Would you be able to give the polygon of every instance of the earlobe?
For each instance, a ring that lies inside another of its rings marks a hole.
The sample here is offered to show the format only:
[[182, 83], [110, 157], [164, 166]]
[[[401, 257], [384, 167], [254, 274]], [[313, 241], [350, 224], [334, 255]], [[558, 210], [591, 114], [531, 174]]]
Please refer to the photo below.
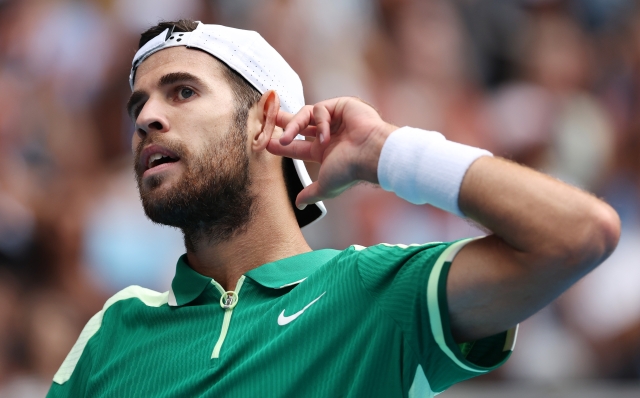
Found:
[[260, 151], [265, 150], [270, 141], [276, 125], [276, 120], [280, 106], [280, 102], [277, 93], [273, 90], [269, 90], [263, 94], [258, 104], [258, 111], [262, 113], [262, 121], [260, 131], [254, 136], [252, 144], [253, 150], [257, 152]]

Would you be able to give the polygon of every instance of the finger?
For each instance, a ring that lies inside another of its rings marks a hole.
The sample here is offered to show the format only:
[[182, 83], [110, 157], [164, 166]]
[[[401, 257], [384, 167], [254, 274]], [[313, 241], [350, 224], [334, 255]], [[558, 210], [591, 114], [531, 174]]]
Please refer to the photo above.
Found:
[[318, 162], [319, 161], [313, 158], [311, 149], [313, 143], [312, 141], [298, 140], [293, 141], [291, 144], [284, 146], [278, 140], [274, 138], [267, 144], [267, 151], [275, 155], [308, 161]]
[[313, 108], [313, 115], [314, 119], [317, 129], [317, 136], [321, 144], [327, 144], [330, 139], [331, 118], [332, 116], [327, 108], [323, 103], [318, 103]]
[[[297, 136], [293, 138], [295, 139], [299, 137], [299, 136], [308, 137], [312, 137], [316, 138], [317, 130], [315, 126], [310, 126], [305, 129], [299, 132]], [[280, 135], [274, 134], [273, 138], [277, 138], [278, 140], [281, 138], [282, 134], [281, 132]]]
[[298, 133], [298, 135], [301, 135], [307, 137], [316, 137], [317, 135], [317, 130], [316, 126], [308, 126], [308, 127]]
[[318, 128], [317, 136], [324, 147], [331, 139], [331, 125], [335, 123], [338, 119], [342, 117], [342, 112], [347, 99], [339, 97], [340, 98], [334, 98], [322, 101], [314, 105], [313, 110], [313, 116], [314, 120], [313, 122]]
[[316, 181], [311, 184], [305, 188], [297, 195], [296, 202], [296, 207], [301, 210], [305, 210], [306, 206], [317, 202], [325, 199], [325, 196], [321, 189], [320, 184]]
[[280, 109], [276, 117], [276, 126], [283, 128], [289, 123], [289, 121], [293, 118], [294, 114], [289, 113]]
[[299, 112], [290, 119], [284, 128], [283, 134], [280, 138], [280, 143], [283, 145], [287, 145], [291, 143], [297, 134], [307, 128], [309, 125], [314, 123], [313, 115], [312, 111], [313, 107], [309, 105], [302, 108]]

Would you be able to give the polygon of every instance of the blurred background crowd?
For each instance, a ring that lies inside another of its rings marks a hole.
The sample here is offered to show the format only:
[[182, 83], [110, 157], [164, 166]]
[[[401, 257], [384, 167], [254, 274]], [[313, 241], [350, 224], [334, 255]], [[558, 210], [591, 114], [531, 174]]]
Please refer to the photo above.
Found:
[[[143, 214], [135, 187], [130, 150], [132, 125], [123, 108], [130, 92], [127, 77], [141, 31], [160, 21], [183, 17], [259, 31], [298, 72], [304, 84], [307, 103], [342, 95], [357, 95], [375, 106], [389, 122], [443, 132], [448, 139], [480, 147], [552, 175], [606, 199], [621, 215], [623, 231], [617, 252], [552, 305], [521, 325], [517, 348], [509, 362], [497, 373], [484, 377], [496, 383], [514, 381], [550, 383], [599, 379], [620, 382], [640, 380], [640, 0], [61, 0], [0, 0], [0, 397], [43, 397], [53, 376], [85, 324], [109, 296], [131, 283], [166, 292], [173, 275], [175, 262], [184, 249], [180, 231], [151, 224]], [[344, 248], [352, 244], [405, 243], [452, 240], [486, 233], [468, 222], [428, 206], [413, 206], [374, 186], [361, 185], [326, 203], [330, 215], [304, 232], [313, 248]]]

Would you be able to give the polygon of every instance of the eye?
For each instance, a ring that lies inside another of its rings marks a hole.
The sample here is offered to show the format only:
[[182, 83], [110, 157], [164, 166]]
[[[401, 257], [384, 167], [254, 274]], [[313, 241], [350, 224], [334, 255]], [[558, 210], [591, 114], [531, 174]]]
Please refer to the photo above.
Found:
[[187, 87], [184, 87], [179, 90], [179, 99], [187, 99], [194, 95], [195, 93], [193, 90]]

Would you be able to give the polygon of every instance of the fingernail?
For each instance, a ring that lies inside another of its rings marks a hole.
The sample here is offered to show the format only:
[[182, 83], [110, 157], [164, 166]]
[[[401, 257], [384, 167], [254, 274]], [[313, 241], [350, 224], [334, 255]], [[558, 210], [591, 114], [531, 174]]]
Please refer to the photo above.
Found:
[[319, 136], [320, 143], [323, 144], [325, 139], [324, 140], [324, 135], [321, 133]]
[[297, 208], [302, 211], [303, 210], [307, 207], [307, 204], [299, 204], [301, 205], [297, 205]]

